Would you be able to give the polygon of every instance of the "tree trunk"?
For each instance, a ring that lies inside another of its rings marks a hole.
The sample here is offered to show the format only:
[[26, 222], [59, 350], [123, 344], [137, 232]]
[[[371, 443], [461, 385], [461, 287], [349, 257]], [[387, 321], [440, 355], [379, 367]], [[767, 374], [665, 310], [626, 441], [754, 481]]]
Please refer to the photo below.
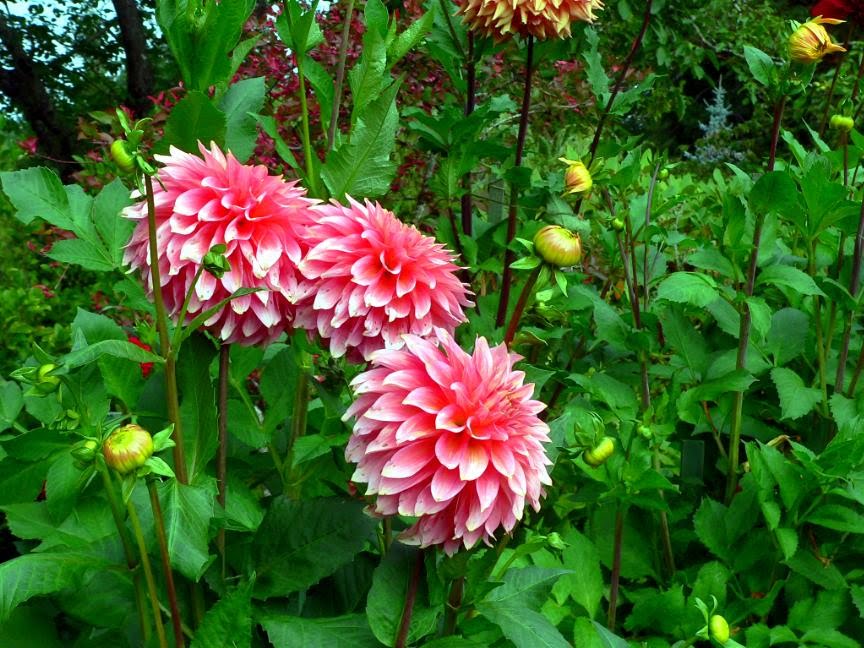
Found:
[[112, 0], [119, 21], [121, 41], [126, 55], [127, 90], [129, 104], [139, 118], [152, 104], [148, 97], [153, 94], [153, 74], [147, 56], [147, 46], [142, 18], [136, 4], [135, 0]]
[[38, 138], [40, 150], [48, 157], [55, 161], [67, 163], [62, 170], [64, 178], [79, 167], [76, 163], [72, 163], [72, 155], [75, 139], [74, 131], [58, 117], [54, 103], [39, 75], [32, 57], [24, 49], [19, 32], [7, 23], [5, 14], [0, 13], [0, 41], [7, 51], [11, 60], [12, 68], [0, 68], [0, 89], [23, 114]]

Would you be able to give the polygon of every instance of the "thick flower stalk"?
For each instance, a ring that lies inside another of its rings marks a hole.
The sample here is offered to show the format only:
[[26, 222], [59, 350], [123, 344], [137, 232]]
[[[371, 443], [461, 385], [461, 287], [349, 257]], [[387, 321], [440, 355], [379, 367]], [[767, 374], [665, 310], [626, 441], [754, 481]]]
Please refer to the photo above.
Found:
[[460, 348], [447, 332], [438, 328], [435, 340], [405, 335], [405, 349], [378, 351], [373, 357], [372, 368], [356, 377], [352, 383], [357, 398], [344, 417], [357, 417], [345, 458], [358, 464], [352, 480], [367, 483], [367, 495], [377, 495], [374, 511], [382, 515], [402, 515], [420, 518], [400, 536], [403, 541], [423, 547], [441, 545], [451, 555], [462, 545], [470, 549], [480, 538], [489, 544], [499, 526], [509, 533], [522, 516], [526, 502], [537, 511], [549, 478], [543, 444], [549, 442], [549, 427], [537, 417], [546, 405], [532, 398], [533, 384], [523, 384], [525, 374], [512, 368], [519, 356], [509, 353], [503, 344], [491, 349], [484, 338], [478, 338], [471, 356]]
[[[201, 271], [189, 303], [186, 321], [215, 306], [241, 288], [260, 288], [258, 292], [237, 298], [211, 316], [204, 325], [212, 334], [227, 343], [255, 344], [271, 342], [292, 325], [300, 277], [296, 267], [307, 248], [303, 239], [306, 228], [313, 223], [312, 200], [305, 197], [305, 190], [279, 176], [270, 176], [265, 166], [242, 165], [229, 152], [226, 156], [214, 143], [209, 149], [199, 144], [201, 157], [172, 148], [168, 156], [155, 156], [164, 165], [159, 171], [154, 192], [159, 260], [163, 296], [168, 314], [177, 317], [209, 250], [216, 245], [226, 245], [225, 257], [231, 268], [220, 277]], [[146, 206], [141, 202], [126, 209], [125, 216], [139, 221], [125, 252], [125, 262], [141, 272], [147, 289], [152, 292]]]
[[423, 235], [415, 228], [399, 221], [393, 213], [370, 201], [362, 204], [348, 197], [348, 207], [335, 203], [315, 207], [319, 222], [309, 229], [308, 238], [311, 249], [300, 264], [300, 270], [307, 280], [304, 299], [298, 304], [296, 325], [317, 332], [328, 342], [331, 353], [338, 358], [350, 351], [368, 360], [373, 352], [380, 349], [401, 347], [403, 334], [429, 335], [436, 326], [451, 331], [466, 319], [462, 307], [471, 306], [467, 288], [458, 277], [453, 255], [431, 237]]
[[471, 29], [500, 41], [518, 34], [524, 37], [533, 36], [539, 40], [570, 37], [572, 21], [592, 22], [596, 18], [595, 11], [603, 8], [603, 2], [599, 0], [462, 0], [459, 12], [464, 21]]
[[793, 61], [805, 64], [817, 63], [826, 55], [837, 52], [846, 52], [845, 48], [834, 43], [823, 25], [828, 24], [834, 25], [841, 24], [842, 20], [824, 18], [820, 16], [800, 25], [792, 34], [789, 39], [790, 56]]

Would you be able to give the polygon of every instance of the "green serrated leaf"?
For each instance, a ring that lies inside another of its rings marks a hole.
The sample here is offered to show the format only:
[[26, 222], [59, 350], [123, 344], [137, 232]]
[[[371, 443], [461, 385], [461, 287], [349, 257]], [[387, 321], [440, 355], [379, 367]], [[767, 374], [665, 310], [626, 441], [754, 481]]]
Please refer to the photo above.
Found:
[[387, 193], [396, 167], [389, 157], [394, 149], [398, 115], [395, 98], [401, 82], [393, 83], [362, 113], [352, 131], [349, 139], [328, 155], [326, 164], [321, 170], [321, 175], [333, 198], [341, 199], [348, 195], [373, 197]]

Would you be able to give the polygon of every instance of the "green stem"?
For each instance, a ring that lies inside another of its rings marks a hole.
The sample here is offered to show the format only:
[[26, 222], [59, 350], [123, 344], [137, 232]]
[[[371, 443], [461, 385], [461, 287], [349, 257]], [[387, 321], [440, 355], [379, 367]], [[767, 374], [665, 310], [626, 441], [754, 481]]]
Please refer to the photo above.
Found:
[[[822, 395], [822, 404], [823, 412], [827, 414], [828, 410], [827, 377], [826, 379], [826, 353], [823, 330], [821, 301], [818, 295], [814, 295], [813, 298], [818, 369], [819, 378]], [[816, 272], [815, 257], [815, 240], [810, 244], [810, 256], [808, 266], [810, 276], [815, 279]]]
[[513, 340], [526, 304], [531, 294], [542, 269], [545, 265], [541, 262], [531, 273], [525, 283], [515, 306], [506, 332], [504, 338], [504, 343], [509, 346]]
[[301, 135], [304, 152], [306, 177], [311, 196], [316, 197], [319, 195], [315, 173], [311, 143], [305, 79], [303, 72], [302, 63], [303, 55], [296, 55], [296, 60], [302, 116], [302, 126]]
[[452, 581], [449, 595], [445, 610], [445, 616], [441, 636], [446, 637], [454, 634], [457, 623], [458, 613], [461, 606], [464, 592], [465, 576], [460, 576]]
[[[469, 31], [467, 37], [468, 50], [466, 60], [466, 101], [464, 113], [467, 116], [472, 114], [475, 108], [476, 98], [476, 78], [475, 41], [473, 32]], [[472, 217], [473, 213], [472, 184], [470, 169], [462, 179], [464, 193], [461, 199], [461, 216], [462, 230], [465, 235], [470, 237], [473, 233]]]
[[[228, 392], [230, 361], [230, 344], [222, 344], [220, 348], [218, 384], [218, 440], [217, 463], [217, 485], [218, 489], [217, 500], [224, 511], [226, 506], [227, 488], [227, 452], [228, 448], [227, 429], [228, 405]], [[221, 570], [223, 582], [226, 576], [225, 529], [221, 528], [217, 536], [217, 547], [222, 561]]]
[[160, 554], [163, 573], [165, 577], [170, 609], [170, 613], [175, 640], [175, 648], [184, 648], [185, 643], [182, 620], [178, 603], [173, 573], [171, 566], [163, 515], [154, 480], [148, 480], [148, 488], [154, 521], [154, 526], [160, 550]]
[[344, 78], [351, 24], [353, 16], [354, 4], [354, 0], [347, 0], [347, 8], [344, 19], [340, 45], [338, 56], [336, 76], [334, 84], [334, 91], [330, 122], [328, 129], [327, 142], [327, 151], [332, 150], [335, 144], [335, 137], [338, 121], [344, 82]]
[[183, 304], [177, 319], [177, 326], [171, 343], [172, 349], [175, 353], [179, 353], [180, 346], [183, 335], [183, 328], [185, 324], [186, 317], [193, 293], [202, 274], [206, 270], [202, 264], [198, 269], [186, 293]]
[[156, 632], [159, 642], [160, 648], [167, 648], [168, 645], [161, 616], [161, 612], [155, 580], [152, 569], [138, 516], [131, 501], [127, 505], [127, 512], [133, 529], [133, 533], [136, 539], [141, 559], [141, 564], [145, 575], [151, 606], [153, 613], [155, 622]]
[[607, 626], [610, 630], [614, 630], [616, 623], [617, 606], [619, 589], [622, 556], [623, 538], [623, 525], [624, 515], [623, 504], [619, 503], [616, 512], [613, 542], [613, 561], [611, 574], [610, 587], [609, 606], [607, 614]]
[[[727, 484], [725, 498], [727, 504], [731, 501], [738, 486], [738, 472], [740, 453], [740, 443], [743, 424], [743, 414], [744, 390], [736, 392], [729, 442], [729, 463], [727, 473]], [[751, 250], [745, 287], [745, 297], [749, 299], [753, 294], [758, 266], [758, 256], [764, 222], [764, 214], [758, 213], [754, 225], [753, 244]], [[741, 304], [739, 334], [739, 343], [736, 364], [737, 370], [746, 369], [746, 359], [751, 329], [752, 317], [749, 306], [746, 301]], [[776, 103], [769, 152], [768, 173], [774, 170], [781, 123], [786, 101], [785, 95]]]
[[179, 412], [179, 399], [177, 387], [175, 360], [168, 333], [167, 316], [161, 289], [155, 208], [152, 177], [144, 174], [147, 206], [151, 280], [156, 316], [156, 323], [160, 341], [160, 350], [165, 360], [166, 390], [166, 401], [170, 421], [174, 424], [173, 437], [175, 444], [173, 448], [174, 470], [178, 481], [184, 484], [188, 483], [182, 427]]
[[128, 569], [132, 572], [136, 606], [145, 643], [149, 641], [152, 631], [146, 609], [141, 572], [137, 568], [138, 564], [135, 558], [133, 545], [126, 524], [121, 505], [118, 500], [114, 485], [107, 467], [103, 464], [97, 469], [101, 476], [111, 512], [119, 533]]
[[296, 388], [293, 413], [290, 432], [287, 449], [286, 458], [283, 464], [283, 470], [292, 470], [294, 462], [293, 457], [294, 446], [297, 440], [304, 435], [306, 430], [309, 399], [309, 378], [306, 366], [299, 368], [298, 375], [298, 380]]

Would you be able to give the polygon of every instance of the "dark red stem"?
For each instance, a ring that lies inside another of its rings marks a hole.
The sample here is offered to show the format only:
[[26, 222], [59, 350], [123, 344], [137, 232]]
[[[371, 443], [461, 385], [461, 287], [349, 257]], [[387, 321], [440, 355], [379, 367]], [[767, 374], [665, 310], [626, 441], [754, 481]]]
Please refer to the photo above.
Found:
[[[514, 260], [514, 254], [510, 247], [516, 233], [517, 223], [518, 189], [514, 184], [511, 188], [511, 193], [506, 235], [504, 262], [500, 300], [496, 318], [496, 326], [503, 326], [505, 321], [508, 308], [512, 276], [512, 270], [510, 266]], [[514, 168], [521, 167], [527, 131], [531, 97], [533, 57], [533, 37], [529, 36], [527, 40], [527, 47], [525, 67], [523, 97], [517, 139]]]
[[422, 574], [425, 555], [425, 550], [420, 549], [418, 553], [411, 575], [406, 592], [404, 607], [399, 629], [394, 644], [394, 648], [405, 648], [410, 627], [419, 581]]

